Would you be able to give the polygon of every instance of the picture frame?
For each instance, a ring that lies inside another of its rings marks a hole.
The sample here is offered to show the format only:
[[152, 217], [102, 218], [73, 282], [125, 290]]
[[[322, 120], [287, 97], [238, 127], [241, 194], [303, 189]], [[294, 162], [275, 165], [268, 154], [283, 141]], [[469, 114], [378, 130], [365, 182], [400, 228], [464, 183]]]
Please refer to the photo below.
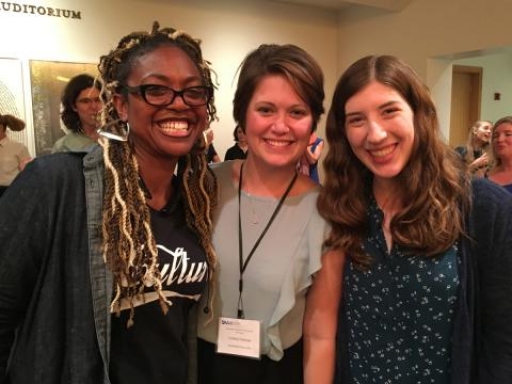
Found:
[[38, 156], [50, 153], [55, 142], [67, 133], [67, 132], [60, 118], [61, 106], [61, 96], [63, 91], [70, 79], [79, 74], [86, 73], [94, 77], [98, 76], [97, 64], [31, 60], [29, 61], [30, 70], [31, 89], [32, 103], [34, 135], [36, 156]]
[[[4, 115], [9, 114], [26, 121], [25, 109], [22, 64], [20, 60], [12, 58], [0, 58], [0, 114]], [[27, 129], [18, 132], [14, 132], [8, 129], [7, 133], [10, 139], [22, 143], [28, 147], [28, 140]]]

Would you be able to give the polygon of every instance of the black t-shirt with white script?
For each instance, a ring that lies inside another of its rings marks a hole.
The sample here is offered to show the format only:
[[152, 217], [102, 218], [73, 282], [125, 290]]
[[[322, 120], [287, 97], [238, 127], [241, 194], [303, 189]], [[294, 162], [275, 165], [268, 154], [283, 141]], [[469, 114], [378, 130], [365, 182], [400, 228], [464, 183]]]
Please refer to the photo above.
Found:
[[185, 225], [182, 205], [178, 203], [173, 206], [160, 212], [150, 209], [152, 229], [157, 243], [159, 262], [158, 266], [162, 279], [163, 292], [172, 303], [166, 315], [163, 314], [160, 304], [153, 288], [146, 288], [145, 302], [135, 308], [134, 326], [127, 328], [130, 309], [123, 310], [119, 316], [112, 314], [110, 377], [112, 384], [132, 384], [149, 383], [153, 384], [186, 383], [188, 370], [186, 336], [188, 315], [191, 307], [199, 298], [207, 282], [207, 265], [205, 252], [198, 243], [198, 239]]

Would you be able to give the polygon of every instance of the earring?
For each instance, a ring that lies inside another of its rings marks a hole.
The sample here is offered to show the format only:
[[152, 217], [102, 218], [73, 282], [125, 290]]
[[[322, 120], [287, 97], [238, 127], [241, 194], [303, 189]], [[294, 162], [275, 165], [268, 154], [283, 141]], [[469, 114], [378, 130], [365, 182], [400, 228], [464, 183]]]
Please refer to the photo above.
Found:
[[[130, 127], [128, 123], [121, 120], [117, 119], [97, 129], [97, 132], [100, 136], [110, 140], [125, 142], [127, 142], [130, 131]], [[119, 127], [120, 133], [110, 131], [106, 130], [113, 127]]]

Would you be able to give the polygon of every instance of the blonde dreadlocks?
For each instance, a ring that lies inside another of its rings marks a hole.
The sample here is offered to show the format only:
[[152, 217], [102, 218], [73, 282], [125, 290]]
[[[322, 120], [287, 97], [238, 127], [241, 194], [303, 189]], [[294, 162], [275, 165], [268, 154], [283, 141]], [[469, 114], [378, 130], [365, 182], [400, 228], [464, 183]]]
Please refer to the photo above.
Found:
[[[129, 303], [131, 310], [128, 326], [133, 325], [134, 307], [134, 300], [143, 298], [143, 291], [146, 286], [153, 286], [158, 295], [163, 312], [166, 313], [169, 302], [162, 293], [162, 286], [160, 273], [157, 267], [157, 247], [150, 225], [150, 215], [145, 196], [140, 180], [137, 161], [134, 153], [135, 149], [129, 141], [113, 141], [101, 138], [100, 143], [104, 149], [105, 175], [105, 190], [103, 200], [103, 255], [113, 274], [115, 287], [115, 296], [112, 302], [112, 309], [119, 311], [121, 298]], [[131, 33], [120, 40], [119, 45], [108, 54], [100, 58], [99, 69], [104, 85], [102, 93], [108, 98], [102, 116], [102, 122], [114, 134], [123, 135], [127, 128], [125, 123], [121, 121], [113, 105], [111, 95], [115, 93], [123, 94], [122, 84], [125, 84], [135, 61], [142, 56], [163, 45], [174, 45], [185, 51], [197, 66], [202, 76], [205, 86], [212, 88], [212, 95], [207, 105], [209, 122], [216, 118], [213, 94], [212, 72], [209, 63], [203, 59], [199, 41], [180, 31], [169, 28], [160, 28], [156, 21], [150, 33], [144, 32]], [[211, 244], [212, 214], [217, 202], [217, 186], [215, 177], [208, 167], [204, 153], [205, 144], [202, 140], [197, 142], [191, 152], [179, 160], [177, 174], [182, 179], [180, 192], [184, 199], [185, 218], [187, 225], [197, 236], [207, 256], [209, 267], [212, 271], [215, 265], [215, 255]], [[212, 273], [209, 273], [210, 285]]]

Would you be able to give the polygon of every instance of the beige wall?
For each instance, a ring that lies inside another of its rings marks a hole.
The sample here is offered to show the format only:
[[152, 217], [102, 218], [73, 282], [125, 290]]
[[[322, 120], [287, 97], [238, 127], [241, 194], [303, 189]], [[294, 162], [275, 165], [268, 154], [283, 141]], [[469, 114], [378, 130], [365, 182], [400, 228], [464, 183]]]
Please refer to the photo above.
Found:
[[[0, 11], [0, 32], [3, 37], [0, 47], [0, 57], [11, 57], [21, 59], [24, 67], [28, 132], [32, 129], [30, 95], [30, 78], [28, 72], [29, 59], [96, 63], [100, 55], [105, 53], [116, 44], [120, 37], [133, 30], [148, 30], [155, 19], [163, 26], [171, 26], [185, 30], [194, 36], [202, 39], [205, 58], [212, 62], [214, 69], [218, 75], [219, 87], [216, 98], [220, 121], [213, 124], [215, 131], [215, 145], [221, 156], [232, 143], [233, 120], [231, 114], [236, 69], [245, 55], [262, 43], [292, 43], [301, 46], [317, 58], [326, 75], [326, 91], [329, 98], [337, 75], [337, 18], [335, 13], [306, 7], [269, 3], [257, 0], [144, 0], [97, 0], [79, 1], [73, 0], [26, 1], [20, 4], [32, 4], [81, 11], [82, 20], [78, 20], [10, 13]], [[323, 130], [322, 122], [319, 128]]]
[[399, 56], [412, 65], [432, 89], [439, 111], [442, 128], [446, 131], [449, 123], [449, 96], [451, 89], [451, 58], [482, 54], [494, 49], [512, 45], [512, 35], [510, 31], [510, 15], [512, 11], [512, 1], [506, 0], [413, 0], [409, 6], [400, 13], [390, 13], [367, 8], [355, 8], [343, 13], [339, 18], [339, 74], [358, 58], [370, 54], [391, 54]]
[[[203, 49], [218, 75], [219, 85], [217, 100], [220, 121], [213, 124], [216, 134], [215, 145], [222, 156], [231, 143], [233, 124], [231, 110], [236, 68], [246, 53], [262, 43], [294, 43], [304, 48], [316, 57], [323, 68], [326, 76], [327, 108], [335, 85], [340, 74], [350, 63], [367, 54], [394, 54], [400, 56], [414, 67], [431, 88], [437, 105], [443, 130], [448, 132], [452, 60], [492, 52], [512, 44], [512, 36], [509, 32], [509, 16], [512, 12], [512, 1], [505, 0], [413, 0], [409, 6], [399, 13], [388, 12], [369, 7], [353, 6], [337, 16], [335, 12], [309, 7], [255, 0], [93, 0], [79, 2], [73, 0], [33, 0], [22, 3], [79, 10], [83, 20], [78, 20], [0, 12], [0, 31], [4, 37], [0, 46], [0, 57], [11, 57], [21, 59], [23, 65], [26, 113], [29, 133], [32, 125], [28, 63], [29, 59], [96, 63], [100, 54], [106, 53], [127, 31], [149, 29], [153, 20], [158, 19], [162, 25], [171, 25], [187, 31], [203, 40]], [[320, 134], [324, 134], [324, 118], [319, 126]]]

